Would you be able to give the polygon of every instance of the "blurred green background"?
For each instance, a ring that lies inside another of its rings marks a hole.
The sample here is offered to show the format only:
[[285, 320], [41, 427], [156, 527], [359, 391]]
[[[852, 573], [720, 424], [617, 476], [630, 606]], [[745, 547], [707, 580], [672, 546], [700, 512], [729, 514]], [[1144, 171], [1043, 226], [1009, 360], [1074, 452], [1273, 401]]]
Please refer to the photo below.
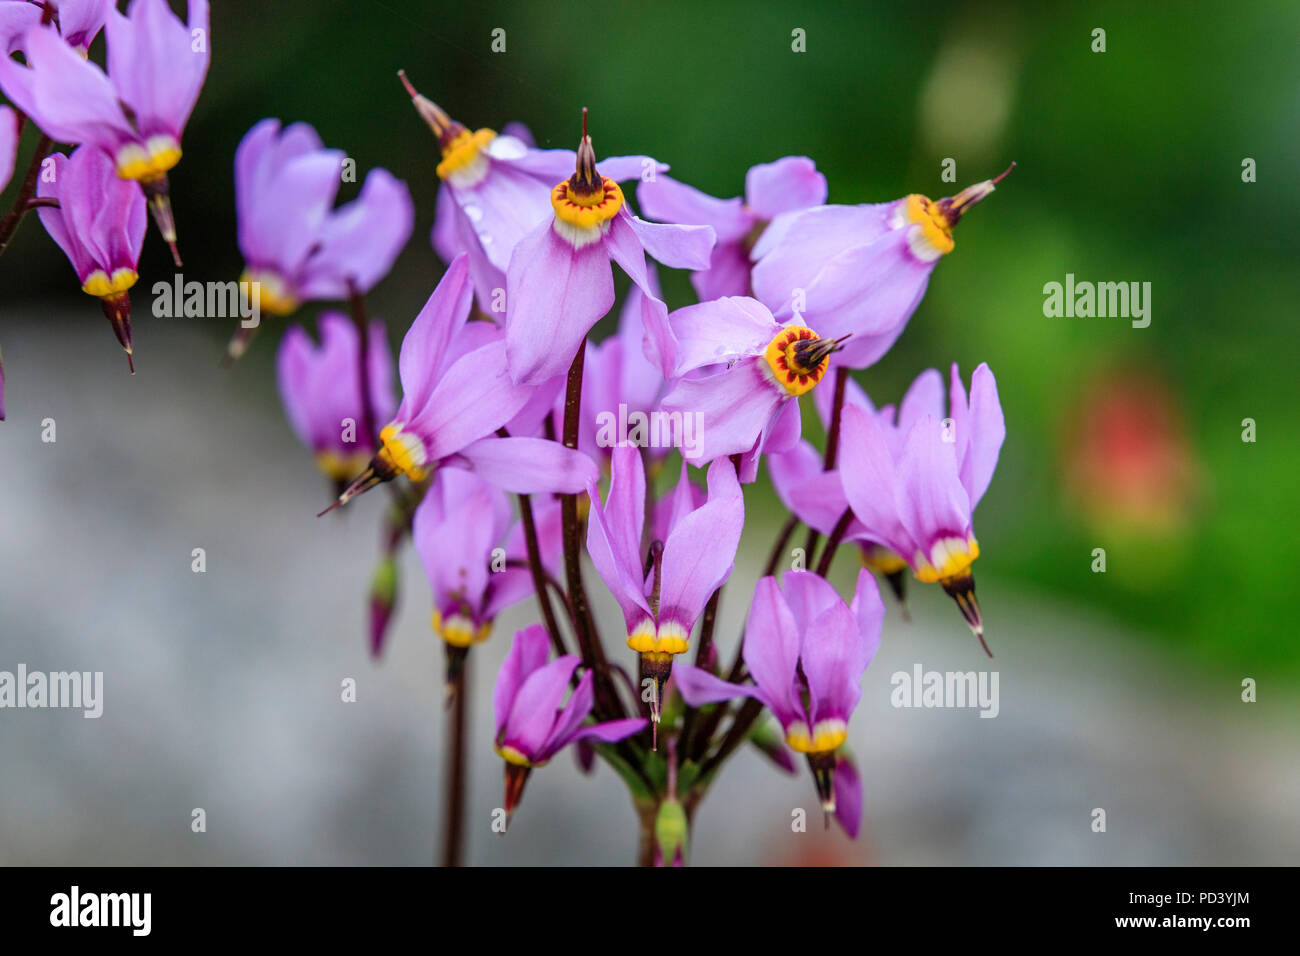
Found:
[[[893, 402], [922, 368], [991, 364], [1009, 423], [1001, 465], [977, 517], [980, 580], [1003, 580], [1127, 623], [1129, 634], [1221, 668], [1266, 667], [1297, 674], [1300, 654], [1290, 629], [1295, 572], [1288, 550], [1296, 528], [1295, 477], [1300, 460], [1296, 365], [1297, 161], [1300, 10], [1293, 3], [1134, 5], [862, 3], [633, 2], [441, 5], [390, 0], [257, 3], [214, 0], [210, 78], [184, 138], [185, 157], [171, 179], [187, 279], [229, 279], [239, 275], [230, 166], [239, 137], [262, 116], [307, 121], [365, 170], [382, 164], [410, 184], [417, 206], [416, 234], [370, 305], [401, 334], [441, 270], [427, 242], [434, 208], [436, 148], [394, 76], [403, 67], [420, 89], [472, 128], [523, 120], [543, 146], [576, 146], [580, 106], [590, 106], [597, 154], [648, 153], [672, 165], [674, 175], [720, 197], [739, 194], [747, 167], [788, 154], [809, 154], [829, 179], [832, 203], [879, 201], [916, 191], [936, 197], [1019, 163], [995, 195], [964, 220], [906, 334], [879, 365], [858, 376], [878, 403]], [[67, 334], [100, 336], [107, 362], [120, 360], [97, 311], [77, 291], [70, 268], [33, 219], [0, 263], [0, 281], [8, 293], [82, 310], [87, 322]], [[1151, 282], [1152, 325], [1136, 330], [1124, 319], [1046, 318], [1042, 286], [1068, 273], [1080, 280]], [[265, 333], [230, 385], [275, 408], [272, 339]], [[152, 235], [142, 260], [140, 289], [174, 271]], [[665, 276], [671, 306], [690, 302], [685, 275]], [[136, 347], [147, 356], [150, 320], [140, 295]], [[214, 322], [211, 355], [194, 355], [195, 363], [212, 363], [230, 330]], [[956, 160], [956, 187], [940, 181], [941, 162]], [[1107, 552], [1107, 573], [1092, 573], [1093, 548]], [[1242, 419], [1257, 421], [1258, 441], [1242, 442]], [[495, 28], [506, 30], [506, 53], [489, 50]], [[1241, 181], [1246, 157], [1256, 161], [1258, 182]], [[806, 32], [806, 53], [791, 52], [795, 28]], [[1095, 28], [1106, 29], [1106, 51], [1092, 52]]]

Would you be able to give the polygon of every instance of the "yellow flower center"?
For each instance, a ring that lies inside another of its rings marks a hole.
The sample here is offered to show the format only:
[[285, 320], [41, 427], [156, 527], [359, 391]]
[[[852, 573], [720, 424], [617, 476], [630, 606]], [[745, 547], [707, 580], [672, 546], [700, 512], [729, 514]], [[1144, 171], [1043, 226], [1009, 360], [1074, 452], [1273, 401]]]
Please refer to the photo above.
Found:
[[245, 270], [240, 279], [240, 285], [248, 290], [249, 305], [255, 304], [259, 314], [264, 313], [269, 315], [282, 316], [290, 315], [297, 309], [299, 304], [282, 277], [273, 272], [265, 270]]
[[83, 292], [101, 298], [106, 298], [119, 296], [133, 286], [138, 281], [138, 274], [129, 268], [123, 267], [114, 270], [111, 276], [103, 270], [96, 270], [89, 275], [82, 286]]
[[392, 471], [404, 474], [413, 482], [423, 481], [427, 476], [427, 472], [423, 467], [427, 461], [427, 453], [422, 440], [416, 435], [410, 432], [403, 431], [399, 424], [390, 423], [381, 430], [379, 438], [383, 446], [375, 457]]
[[861, 559], [863, 566], [877, 573], [884, 574], [892, 574], [904, 570], [907, 566], [906, 561], [890, 549], [875, 545], [871, 545], [861, 551]]
[[370, 459], [365, 454], [343, 455], [333, 451], [321, 451], [316, 456], [315, 460], [320, 471], [327, 477], [334, 480], [347, 481], [365, 469]]
[[573, 189], [570, 180], [563, 181], [554, 187], [551, 194], [551, 200], [555, 215], [556, 231], [575, 245], [580, 246], [599, 238], [609, 223], [622, 207], [624, 202], [623, 193], [617, 183], [607, 177], [601, 177], [602, 188], [587, 194]]
[[532, 764], [526, 756], [516, 749], [506, 745], [495, 745], [494, 748], [498, 754], [509, 763], [519, 766], [526, 767], [541, 766]]
[[179, 142], [171, 135], [158, 135], [150, 137], [143, 145], [137, 143], [129, 143], [120, 148], [115, 155], [116, 172], [119, 178], [147, 182], [161, 178], [180, 161], [182, 154]]
[[947, 214], [937, 203], [919, 194], [910, 194], [904, 201], [903, 217], [909, 225], [908, 243], [912, 253], [924, 262], [934, 261], [953, 250], [952, 225]]
[[433, 609], [431, 622], [432, 630], [447, 643], [455, 647], [463, 648], [485, 641], [490, 636], [492, 628], [490, 621], [475, 628], [474, 622], [464, 615], [454, 614], [444, 618], [438, 610]]
[[442, 148], [443, 158], [435, 170], [440, 179], [452, 181], [456, 186], [469, 186], [481, 179], [486, 170], [486, 159], [482, 152], [497, 135], [495, 131], [485, 128], [472, 132], [465, 128]]
[[810, 362], [808, 345], [821, 340], [819, 336], [809, 328], [798, 326], [791, 326], [782, 329], [765, 349], [764, 357], [776, 382], [791, 396], [799, 396], [811, 390], [821, 379], [829, 366], [829, 353], [819, 360]]
[[799, 721], [792, 723], [786, 732], [787, 745], [797, 752], [807, 754], [826, 753], [836, 750], [847, 738], [848, 729], [845, 721], [838, 719], [819, 720], [811, 730], [805, 722]]
[[932, 545], [928, 556], [918, 550], [914, 558], [916, 570], [915, 577], [922, 582], [931, 583], [939, 582], [963, 574], [979, 556], [979, 545], [974, 537], [966, 538], [952, 536], [939, 539]]
[[670, 656], [685, 653], [689, 647], [689, 634], [679, 622], [668, 620], [656, 627], [654, 622], [647, 619], [639, 624], [628, 636], [627, 645], [632, 650], [645, 654], [658, 654]]

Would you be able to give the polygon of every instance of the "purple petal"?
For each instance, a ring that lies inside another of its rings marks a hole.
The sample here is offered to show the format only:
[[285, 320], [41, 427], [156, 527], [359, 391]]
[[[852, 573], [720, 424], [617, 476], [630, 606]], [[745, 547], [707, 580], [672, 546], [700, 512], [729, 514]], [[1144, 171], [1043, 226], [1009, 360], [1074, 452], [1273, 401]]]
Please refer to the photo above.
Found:
[[667, 176], [662, 176], [637, 184], [637, 200], [642, 210], [649, 218], [664, 223], [713, 226], [719, 243], [734, 243], [745, 237], [754, 224], [754, 217], [746, 211], [740, 198], [718, 199]]
[[19, 137], [17, 113], [10, 106], [0, 106], [0, 192], [7, 186], [13, 174]]
[[795, 288], [807, 289], [825, 263], [849, 249], [869, 243], [888, 232], [896, 201], [872, 205], [840, 205], [822, 206], [784, 214], [775, 218], [752, 249], [751, 258], [755, 263], [753, 278], [756, 296], [775, 311], [786, 303]]
[[591, 502], [587, 533], [587, 547], [596, 570], [619, 604], [630, 629], [636, 622], [652, 615], [645, 593], [643, 566], [640, 552], [644, 520], [645, 486], [644, 468], [638, 448], [620, 445], [612, 450], [610, 490], [603, 505], [594, 481], [589, 490]]
[[453, 188], [451, 192], [485, 255], [495, 268], [503, 272], [507, 270], [513, 249], [544, 220], [549, 222], [554, 214], [548, 186], [534, 177], [515, 169], [511, 163], [492, 161], [487, 175], [475, 186], [463, 189]]
[[807, 157], [791, 156], [769, 163], [751, 167], [746, 174], [746, 204], [759, 219], [771, 221], [783, 213], [821, 205], [826, 201], [828, 189], [825, 177], [817, 171], [815, 163]]
[[582, 452], [569, 449], [554, 441], [532, 437], [490, 437], [472, 443], [460, 449], [458, 455], [466, 461], [471, 469], [504, 490], [514, 493], [529, 494], [547, 492], [571, 494], [579, 492], [598, 477], [599, 471], [594, 462]]
[[833, 783], [836, 808], [835, 815], [838, 822], [850, 838], [856, 839], [860, 829], [863, 800], [863, 787], [856, 765], [850, 757], [841, 754], [837, 760], [834, 772]]
[[498, 340], [459, 358], [435, 385], [424, 406], [415, 410], [409, 426], [424, 438], [429, 461], [438, 460], [460, 451], [468, 445], [496, 431], [521, 409], [530, 396], [530, 389], [512, 384], [506, 367], [505, 344]]
[[[179, 138], [198, 98], [209, 64], [209, 12], [207, 0], [189, 0], [189, 23], [184, 23], [172, 13], [165, 0], [133, 0], [125, 17], [110, 7], [105, 27], [108, 49], [108, 74], [121, 100], [133, 109], [137, 127], [143, 137], [164, 133]], [[204, 41], [198, 51], [194, 50], [195, 31], [200, 31]]]
[[503, 743], [513, 747], [534, 761], [545, 759], [544, 744], [550, 736], [558, 718], [560, 705], [572, 674], [580, 662], [578, 656], [570, 654], [562, 656], [528, 675], [516, 694], [506, 723]]
[[692, 707], [699, 707], [740, 697], [754, 697], [761, 700], [760, 691], [755, 687], [730, 683], [717, 677], [706, 670], [682, 663], [676, 663], [673, 668], [671, 679], [685, 702]]
[[937, 421], [944, 419], [945, 399], [945, 391], [942, 377], [936, 369], [927, 369], [916, 378], [908, 389], [899, 406], [897, 428], [905, 433], [922, 415], [929, 415]]
[[359, 197], [334, 211], [323, 223], [318, 239], [318, 249], [307, 261], [301, 284], [301, 293], [305, 298], [346, 299], [352, 286], [366, 293], [386, 275], [410, 236], [414, 220], [414, 208], [407, 186], [383, 169], [374, 169], [367, 175]]
[[[908, 433], [898, 468], [898, 478], [902, 492], [899, 502], [901, 520], [912, 540], [922, 545], [928, 544], [937, 534], [963, 534], [969, 532], [971, 521], [969, 497], [959, 478], [957, 464], [950, 445], [943, 442], [941, 424], [927, 415], [916, 422]], [[906, 558], [914, 552], [900, 552]]]
[[874, 657], [881, 642], [885, 607], [879, 591], [879, 587], [874, 577], [866, 568], [859, 570], [858, 578], [850, 608], [855, 618], [866, 658], [863, 667], [867, 666]]
[[610, 743], [617, 742], [640, 732], [647, 728], [649, 723], [645, 718], [624, 718], [591, 725], [579, 729], [570, 740], [574, 741], [590, 739], [595, 739]]
[[545, 665], [548, 656], [549, 638], [542, 624], [533, 624], [515, 633], [512, 645], [503, 662], [496, 681], [493, 696], [497, 738], [505, 726], [519, 689], [530, 675]]
[[582, 675], [567, 704], [557, 720], [553, 729], [536, 757], [538, 761], [547, 760], [566, 745], [576, 736], [578, 729], [590, 714], [594, 704], [593, 673], [589, 670]]
[[743, 496], [731, 462], [722, 458], [713, 462], [708, 471], [709, 497], [705, 504], [679, 521], [666, 540], [663, 552], [661, 598], [659, 620], [671, 619], [679, 622], [689, 629], [699, 616], [712, 593], [725, 582], [732, 570], [744, 523], [744, 505]]
[[120, 145], [138, 138], [122, 112], [114, 86], [98, 67], [81, 56], [52, 30], [37, 28], [28, 32], [22, 44], [29, 66], [25, 67], [9, 56], [0, 57], [0, 87], [16, 107], [26, 114], [54, 141], [76, 144], [90, 143], [112, 154]]
[[[657, 297], [657, 280], [651, 281], [639, 239], [624, 217], [615, 217], [606, 239], [606, 248], [612, 258], [633, 281], [637, 294], [636, 303], [639, 308], [639, 322], [643, 330], [644, 351], [648, 359], [666, 377], [671, 374], [677, 360], [677, 344], [668, 319], [667, 306]], [[631, 295], [624, 311], [624, 315], [631, 302]]]
[[699, 441], [696, 448], [682, 448], [683, 456], [696, 465], [734, 454], [743, 454], [753, 450], [772, 418], [780, 411], [781, 397], [776, 394], [775, 387], [759, 372], [756, 359], [745, 359], [729, 369], [698, 378], [678, 380], [663, 401], [662, 407], [665, 412], [697, 416]]
[[502, 491], [480, 477], [462, 469], [439, 469], [431, 486], [415, 513], [412, 526], [412, 539], [425, 571], [436, 605], [444, 604], [458, 597], [464, 600], [475, 614], [483, 607], [490, 577], [494, 576], [490, 568], [492, 550], [502, 539], [509, 521], [509, 505]]
[[506, 340], [510, 371], [515, 382], [536, 385], [567, 370], [589, 329], [612, 308], [616, 295], [605, 242], [593, 242], [579, 251], [555, 234], [551, 220], [546, 220], [517, 245], [507, 272]]
[[629, 214], [620, 214], [617, 218], [625, 221], [632, 227], [646, 253], [667, 267], [700, 270], [709, 268], [711, 251], [716, 241], [716, 234], [711, 226], [698, 226], [651, 223]]
[[464, 327], [471, 307], [472, 290], [468, 280], [468, 259], [462, 254], [453, 261], [407, 332], [399, 352], [399, 376], [403, 391], [403, 399], [398, 418], [409, 418], [426, 405], [440, 375], [446, 368], [445, 356], [458, 332]]
[[[971, 511], [976, 507], [986, 491], [994, 472], [1006, 433], [1005, 421], [993, 374], [985, 363], [981, 363], [972, 376], [970, 407], [969, 443], [960, 471], [962, 483], [968, 493]], [[954, 365], [953, 375], [960, 382]]]
[[678, 359], [673, 375], [679, 376], [696, 369], [726, 363], [761, 354], [768, 344], [780, 332], [780, 327], [763, 304], [749, 297], [729, 297], [678, 309], [671, 314], [670, 320], [677, 343]]
[[839, 471], [847, 499], [856, 517], [875, 539], [910, 560], [918, 547], [904, 529], [898, 510], [899, 480], [886, 436], [875, 416], [867, 414], [855, 406], [846, 406], [843, 411]]
[[712, 251], [708, 270], [692, 273], [692, 284], [702, 302], [729, 296], [750, 296], [750, 261], [742, 244], [719, 242]]
[[[849, 719], [861, 696], [860, 682], [867, 663], [866, 646], [852, 611], [838, 597], [815, 617], [803, 619], [804, 629], [800, 660], [807, 683], [811, 704], [809, 716], [813, 724], [824, 719]], [[811, 572], [802, 572], [787, 579], [787, 592], [793, 579], [809, 579]]]
[[789, 606], [777, 585], [776, 578], [768, 576], [758, 581], [746, 623], [742, 656], [749, 672], [766, 697], [769, 708], [784, 726], [803, 714], [803, 707], [793, 696], [800, 645], [799, 629]]

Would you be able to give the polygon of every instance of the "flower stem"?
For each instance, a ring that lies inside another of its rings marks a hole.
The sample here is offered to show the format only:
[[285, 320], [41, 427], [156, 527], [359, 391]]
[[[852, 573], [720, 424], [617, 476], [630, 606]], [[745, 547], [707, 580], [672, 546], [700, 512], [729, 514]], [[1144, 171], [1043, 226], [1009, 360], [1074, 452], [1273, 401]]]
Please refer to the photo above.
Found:
[[853, 516], [851, 509], [846, 508], [835, 525], [817, 567], [816, 573], [823, 578], [828, 574], [837, 550], [842, 541]]
[[[608, 663], [594, 626], [582, 577], [580, 527], [577, 510], [578, 505], [577, 494], [566, 494], [561, 497], [564, 560], [567, 586], [577, 628], [576, 637], [583, 662], [594, 673], [595, 711], [601, 720], [625, 717], [625, 712], [611, 679]], [[585, 338], [578, 349], [568, 374], [564, 407], [563, 444], [570, 449], [577, 450], [586, 344]]]
[[50, 137], [43, 134], [39, 140], [21, 187], [9, 212], [0, 221], [0, 256], [4, 253], [27, 212], [36, 190], [38, 178], [43, 161], [50, 153], [53, 143]]
[[358, 358], [360, 397], [363, 421], [363, 436], [372, 451], [378, 451], [379, 447], [370, 386], [369, 345], [369, 323], [363, 294], [350, 279], [348, 283], [350, 311], [359, 336]]
[[468, 687], [467, 675], [468, 662], [466, 658], [457, 670], [452, 684], [452, 718], [448, 732], [449, 738], [442, 865], [452, 867], [461, 866], [464, 844], [464, 814], [466, 798], [466, 722]]
[[[827, 433], [827, 442], [824, 454], [823, 471], [831, 471], [836, 467], [838, 454], [840, 425], [848, 377], [847, 370], [841, 366], [836, 367], [831, 419]], [[819, 532], [810, 526], [805, 543], [805, 555], [807, 566], [811, 567], [820, 538]]]
[[564, 655], [566, 651], [563, 639], [558, 626], [547, 585], [546, 573], [541, 563], [538, 536], [530, 496], [525, 493], [518, 496], [531, 576], [539, 605], [553, 646], [557, 655]]

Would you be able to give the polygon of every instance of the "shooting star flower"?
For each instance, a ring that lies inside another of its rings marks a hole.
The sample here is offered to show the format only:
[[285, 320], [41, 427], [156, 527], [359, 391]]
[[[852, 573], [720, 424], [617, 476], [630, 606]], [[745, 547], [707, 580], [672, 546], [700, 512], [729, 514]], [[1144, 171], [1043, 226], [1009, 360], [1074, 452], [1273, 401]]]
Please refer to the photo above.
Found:
[[667, 375], [674, 365], [676, 353], [664, 303], [654, 295], [646, 269], [645, 253], [668, 266], [693, 269], [706, 269], [715, 237], [712, 227], [648, 223], [628, 213], [619, 183], [599, 171], [584, 114], [583, 138], [576, 155], [576, 172], [554, 186], [549, 197], [553, 211], [518, 243], [508, 265], [506, 287], [506, 341], [511, 375], [517, 383], [538, 384], [567, 370], [589, 330], [608, 312], [616, 300], [611, 263], [615, 261], [640, 289], [647, 356]]
[[[346, 157], [342, 151], [325, 148], [313, 127], [299, 122], [282, 129], [278, 120], [266, 119], [255, 125], [242, 139], [235, 156], [235, 192], [239, 245], [246, 264], [240, 281], [256, 291], [259, 312], [280, 316], [291, 314], [306, 300], [346, 300], [353, 292], [366, 293], [387, 274], [413, 229], [414, 210], [407, 186], [380, 167], [369, 171], [357, 199], [333, 209]], [[243, 328], [230, 343], [230, 358], [243, 354], [253, 331]]]
[[21, 50], [26, 32], [41, 25], [62, 36], [63, 40], [84, 57], [95, 37], [103, 26], [110, 6], [110, 0], [50, 0], [31, 2], [27, 0], [1, 0], [0, 5], [0, 44], [8, 54]]
[[[840, 473], [847, 498], [866, 536], [904, 559], [920, 582], [939, 582], [956, 603], [989, 657], [971, 567], [981, 551], [972, 529], [972, 514], [990, 483], [1005, 436], [1005, 423], [993, 374], [984, 363], [972, 375], [969, 397], [954, 363], [949, 391], [950, 419], [942, 418], [942, 392], [937, 373], [924, 374], [907, 394], [915, 400], [900, 410], [899, 429], [894, 431], [856, 405], [847, 404], [843, 412]], [[900, 431], [905, 418], [911, 420], [905, 432]]]
[[[132, 0], [125, 16], [109, 5], [104, 26], [108, 47], [107, 74], [52, 30], [39, 26], [28, 31], [20, 42], [28, 62], [25, 66], [8, 57], [0, 58], [0, 86], [11, 101], [55, 141], [92, 146], [106, 153], [120, 178], [140, 182], [159, 232], [170, 247], [177, 266], [181, 265], [169, 192], [168, 172], [181, 160], [181, 136], [202, 88], [209, 62], [209, 9], [207, 0], [189, 0], [188, 24], [175, 17], [165, 0]], [[94, 9], [78, 22], [93, 25]]]
[[[353, 320], [337, 312], [325, 312], [319, 317], [320, 345], [316, 346], [302, 326], [290, 326], [280, 344], [277, 359], [278, 385], [285, 410], [296, 436], [314, 453], [319, 470], [341, 487], [367, 465], [374, 451], [365, 428], [366, 419], [360, 380], [360, 338]], [[377, 421], [390, 420], [396, 404], [393, 392], [391, 355], [383, 322], [376, 320], [369, 324], [367, 353], [370, 406]]]
[[466, 255], [456, 258], [405, 336], [399, 355], [399, 375], [404, 395], [392, 420], [378, 435], [381, 446], [367, 468], [350, 483], [327, 512], [378, 484], [402, 475], [414, 482], [422, 482], [441, 464], [470, 468], [507, 491], [523, 493], [546, 491], [577, 493], [597, 477], [596, 465], [584, 454], [539, 437], [491, 437], [529, 402], [533, 389], [512, 383], [506, 367], [506, 348], [499, 329], [487, 322], [467, 323], [472, 297]]
[[549, 638], [543, 626], [534, 624], [516, 633], [514, 642], [502, 665], [494, 690], [495, 750], [505, 761], [505, 809], [508, 820], [520, 803], [530, 771], [547, 763], [560, 749], [576, 741], [593, 739], [611, 744], [644, 730], [647, 722], [641, 717], [590, 724], [585, 723], [594, 705], [593, 672], [585, 671], [564, 705], [563, 698], [580, 658], [568, 654], [548, 663]]
[[966, 211], [991, 193], [1010, 169], [997, 177], [966, 188], [954, 196], [934, 201], [918, 194], [879, 204], [822, 206], [777, 216], [752, 249], [754, 295], [783, 320], [797, 314], [830, 338], [853, 334], [838, 362], [849, 367], [864, 368], [875, 363], [895, 342], [923, 297], [932, 271], [940, 258], [954, 250], [953, 229]]
[[843, 347], [842, 340], [827, 339], [795, 319], [781, 326], [762, 303], [747, 297], [729, 297], [676, 310], [669, 319], [679, 355], [672, 377], [680, 377], [661, 403], [665, 412], [700, 415], [701, 442], [682, 451], [694, 465], [737, 454], [742, 456], [741, 481], [754, 481], [761, 453], [787, 451], [797, 443], [802, 432], [797, 398], [813, 389], [827, 373], [831, 354]]
[[56, 206], [41, 206], [37, 212], [44, 227], [70, 260], [85, 292], [98, 298], [134, 374], [129, 290], [138, 280], [137, 268], [146, 226], [145, 197], [137, 183], [117, 177], [111, 160], [95, 147], [81, 146], [68, 157], [52, 154], [54, 176], [49, 180], [42, 176], [37, 188], [38, 198], [55, 200]]
[[700, 668], [682, 664], [675, 672], [675, 684], [687, 703], [695, 707], [748, 695], [764, 704], [782, 725], [788, 746], [806, 755], [826, 814], [837, 813], [837, 797], [848, 789], [835, 785], [838, 752], [847, 739], [849, 720], [861, 696], [861, 677], [879, 647], [884, 610], [874, 578], [864, 569], [859, 574], [852, 603], [846, 606], [830, 584], [811, 571], [788, 573], [780, 587], [773, 576], [758, 581], [746, 625], [742, 655], [755, 686], [731, 684]]
[[586, 545], [597, 571], [618, 602], [625, 617], [628, 647], [640, 654], [642, 675], [656, 681], [656, 693], [649, 706], [652, 719], [657, 726], [664, 685], [672, 670], [674, 656], [687, 652], [691, 633], [708, 600], [731, 574], [744, 522], [744, 499], [730, 461], [716, 461], [708, 471], [709, 498], [697, 507], [685, 464], [663, 527], [664, 538], [652, 541], [648, 562], [641, 553], [646, 497], [645, 473], [639, 448], [626, 445], [613, 449], [610, 489], [603, 505], [594, 481], [589, 490], [591, 507]]

